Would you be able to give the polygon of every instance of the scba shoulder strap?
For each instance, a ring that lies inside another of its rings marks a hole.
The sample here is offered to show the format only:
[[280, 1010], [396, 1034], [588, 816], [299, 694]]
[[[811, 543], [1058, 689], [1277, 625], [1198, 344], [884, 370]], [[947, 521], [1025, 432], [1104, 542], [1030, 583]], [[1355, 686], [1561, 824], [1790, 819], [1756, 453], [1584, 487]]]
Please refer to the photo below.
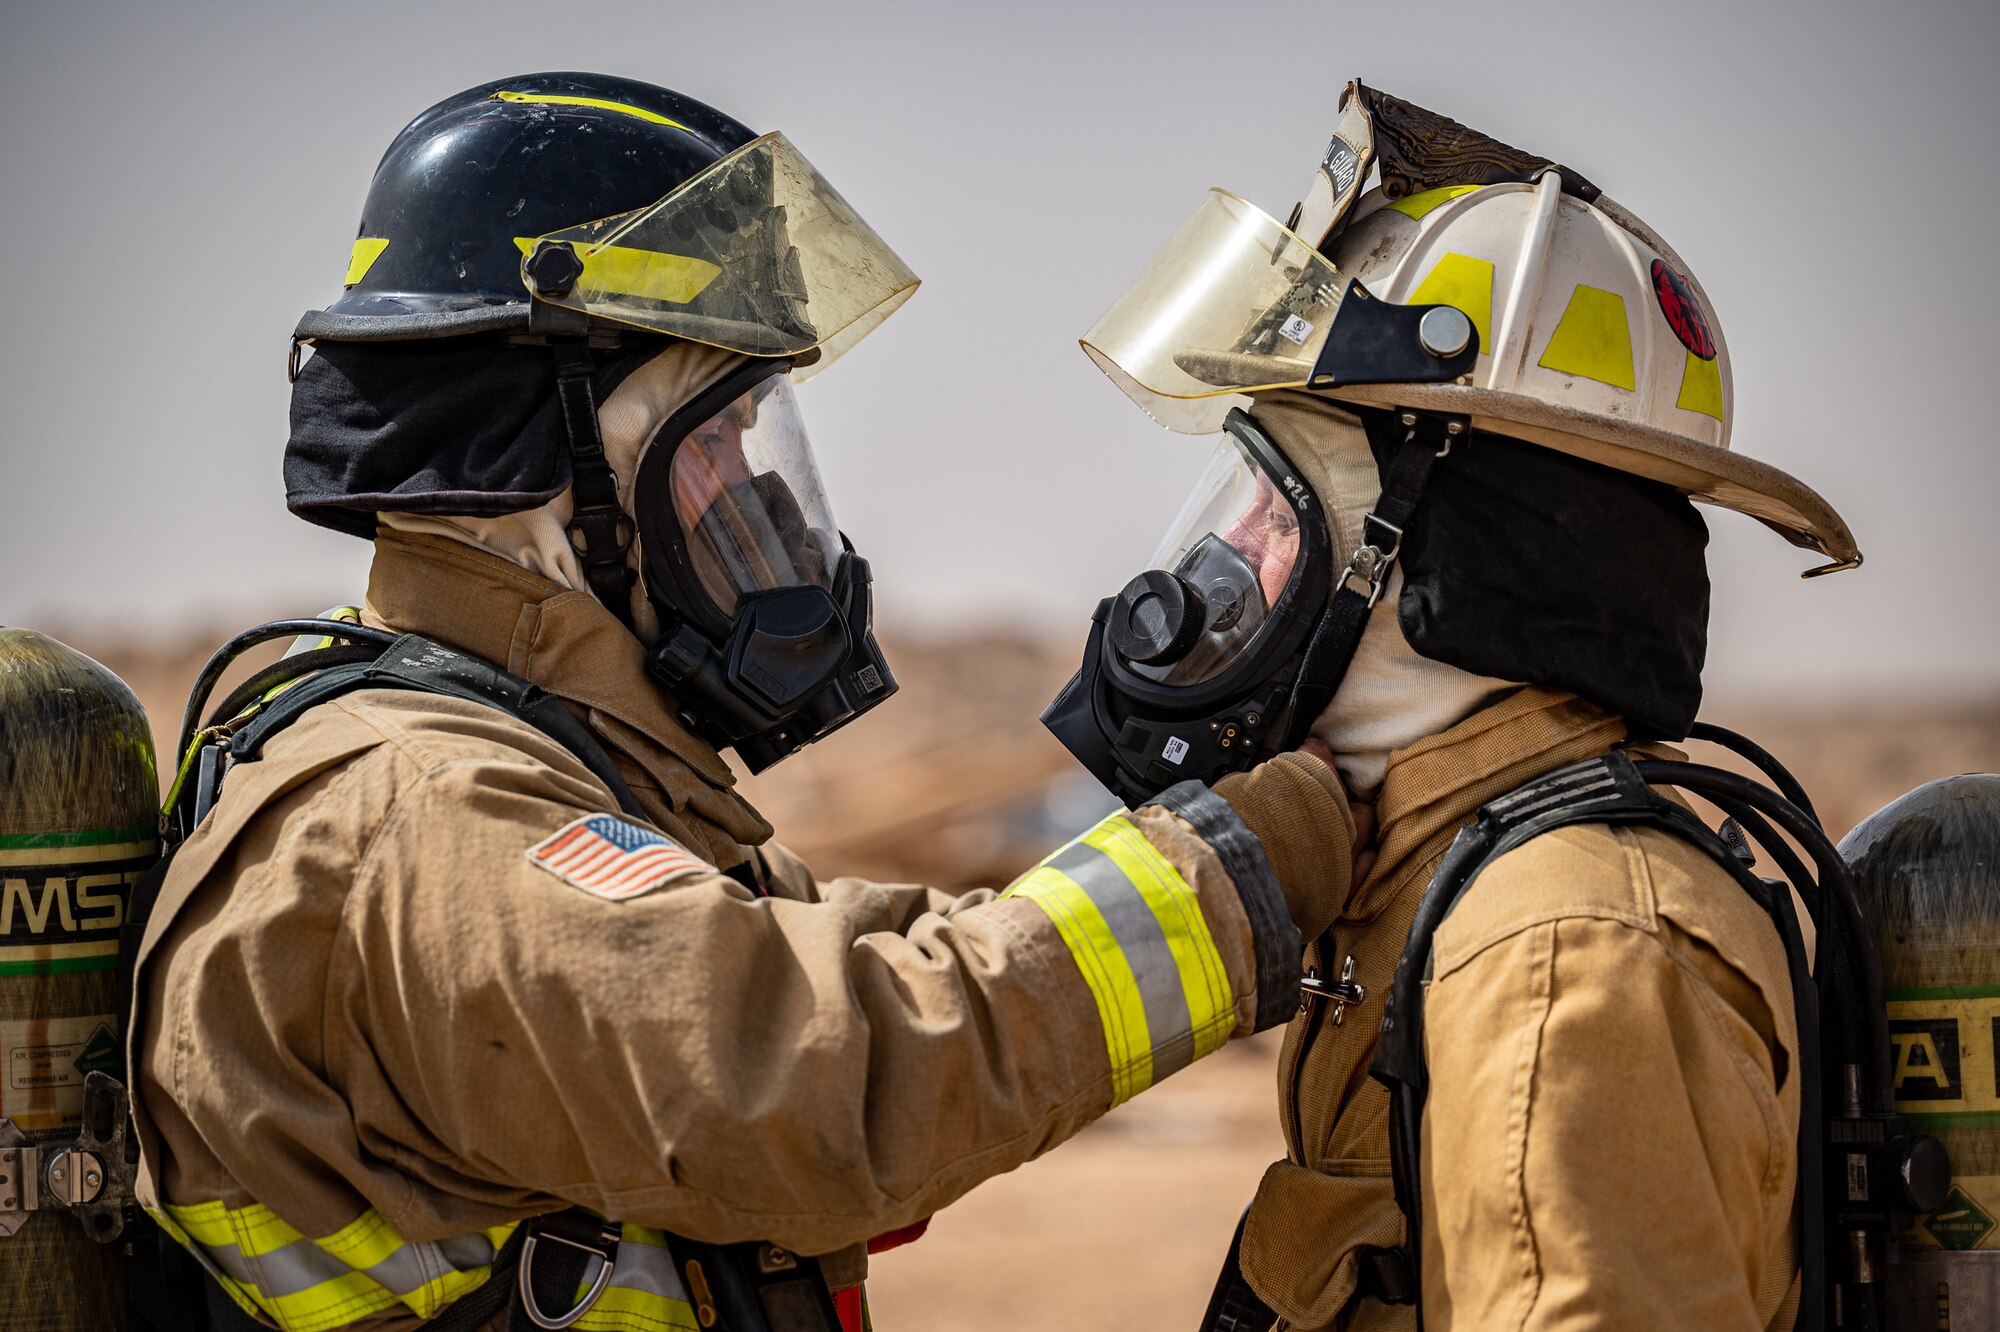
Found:
[[407, 689], [484, 704], [520, 719], [564, 747], [609, 788], [623, 812], [642, 819], [647, 816], [604, 748], [559, 698], [484, 661], [411, 633], [398, 638], [374, 659], [333, 665], [292, 686], [228, 737], [230, 762], [254, 761], [270, 738], [315, 706], [350, 692], [375, 688]]
[[[317, 706], [361, 689], [404, 689], [479, 703], [520, 719], [565, 748], [610, 790], [623, 813], [644, 821], [648, 817], [602, 745], [556, 696], [483, 660], [410, 633], [394, 638], [341, 620], [279, 622], [239, 636], [231, 648], [293, 633], [324, 634], [324, 644], [255, 675], [218, 707], [207, 728], [183, 737], [184, 762], [167, 799], [165, 855], [135, 886], [121, 939], [119, 983], [122, 1011], [132, 1013], [137, 950], [174, 852], [214, 805], [230, 765], [257, 760], [267, 742]], [[473, 1332], [506, 1310], [509, 1332], [562, 1329], [577, 1323], [612, 1282], [622, 1229], [585, 1209], [572, 1208], [524, 1220], [495, 1253], [488, 1280], [424, 1323], [419, 1332]], [[842, 1332], [838, 1314], [818, 1261], [764, 1243], [709, 1245], [665, 1235], [699, 1322], [740, 1332]], [[262, 1328], [194, 1264], [157, 1251], [143, 1281], [134, 1281], [134, 1300], [160, 1332], [245, 1332]], [[204, 672], [189, 706], [190, 726], [226, 663], [226, 647]], [[177, 1246], [147, 1225], [142, 1250], [171, 1250]]]

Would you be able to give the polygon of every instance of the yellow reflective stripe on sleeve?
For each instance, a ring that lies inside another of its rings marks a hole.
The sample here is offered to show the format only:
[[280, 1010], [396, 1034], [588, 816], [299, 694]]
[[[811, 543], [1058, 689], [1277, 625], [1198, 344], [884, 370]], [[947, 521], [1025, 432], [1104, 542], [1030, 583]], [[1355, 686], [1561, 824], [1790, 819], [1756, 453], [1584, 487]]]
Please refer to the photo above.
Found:
[[[594, 294], [611, 294], [631, 296], [683, 305], [695, 299], [722, 272], [719, 266], [699, 258], [624, 246], [606, 245], [578, 250], [585, 267], [581, 285]], [[524, 255], [530, 253], [538, 238], [516, 237], [513, 241]]]
[[350, 255], [350, 260], [342, 286], [351, 287], [359, 283], [390, 243], [389, 239], [364, 237], [354, 241]]
[[1113, 1105], [1121, 1103], [1152, 1084], [1151, 1044], [1144, 1003], [1131, 967], [1118, 941], [1088, 892], [1062, 872], [1046, 865], [1030, 872], [1008, 889], [1005, 895], [1029, 898], [1047, 914], [1067, 946], [1095, 1000], [1104, 1033], [1113, 1082]]
[[1228, 974], [1193, 889], [1135, 825], [1122, 818], [1102, 823], [1083, 839], [1112, 858], [1151, 909], [1178, 970], [1194, 1042], [1193, 1058], [1199, 1059], [1220, 1049], [1233, 1033], [1236, 1021]]
[[638, 107], [609, 100], [578, 96], [536, 94], [503, 90], [492, 94], [490, 99], [512, 103], [556, 105], [586, 107], [612, 111], [636, 117], [649, 122], [686, 130], [686, 126], [663, 115]]
[[1123, 813], [1114, 815], [1046, 859], [1002, 894], [1035, 901], [1056, 927], [1093, 996], [1103, 1026], [1115, 1105], [1224, 1044], [1236, 1027], [1230, 980], [1193, 888]]

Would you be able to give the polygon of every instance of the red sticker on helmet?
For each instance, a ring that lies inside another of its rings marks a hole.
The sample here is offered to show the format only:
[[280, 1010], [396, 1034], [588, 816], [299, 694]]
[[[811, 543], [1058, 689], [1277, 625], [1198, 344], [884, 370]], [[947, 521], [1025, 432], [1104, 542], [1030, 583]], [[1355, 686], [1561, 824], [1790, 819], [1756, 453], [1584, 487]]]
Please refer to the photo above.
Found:
[[1658, 258], [1651, 263], [1651, 277], [1658, 301], [1665, 318], [1682, 344], [1697, 357], [1712, 361], [1718, 352], [1710, 329], [1689, 281]]

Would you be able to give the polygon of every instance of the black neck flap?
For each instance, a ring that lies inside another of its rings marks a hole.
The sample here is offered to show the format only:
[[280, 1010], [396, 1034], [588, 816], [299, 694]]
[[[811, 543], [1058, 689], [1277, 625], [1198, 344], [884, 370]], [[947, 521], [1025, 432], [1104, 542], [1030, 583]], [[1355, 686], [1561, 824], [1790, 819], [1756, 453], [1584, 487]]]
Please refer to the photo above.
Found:
[[[1638, 737], [1676, 739], [1686, 735], [1701, 702], [1710, 590], [1706, 567], [1707, 528], [1693, 505], [1676, 489], [1516, 439], [1473, 430], [1459, 442], [1448, 468], [1441, 469], [1403, 539], [1398, 617], [1405, 639], [1418, 654], [1483, 677], [1571, 692], [1623, 716]], [[1388, 413], [1377, 413], [1376, 456], [1385, 470], [1394, 464], [1384, 447]]]
[[[562, 493], [571, 483], [571, 460], [553, 360], [547, 346], [515, 344], [490, 334], [403, 342], [363, 343], [321, 342], [296, 376], [291, 403], [291, 431], [283, 459], [288, 508], [308, 521], [364, 538], [372, 537], [381, 511], [489, 518], [538, 508]], [[599, 401], [666, 344], [662, 338], [627, 337], [619, 348], [595, 351], [594, 396]]]

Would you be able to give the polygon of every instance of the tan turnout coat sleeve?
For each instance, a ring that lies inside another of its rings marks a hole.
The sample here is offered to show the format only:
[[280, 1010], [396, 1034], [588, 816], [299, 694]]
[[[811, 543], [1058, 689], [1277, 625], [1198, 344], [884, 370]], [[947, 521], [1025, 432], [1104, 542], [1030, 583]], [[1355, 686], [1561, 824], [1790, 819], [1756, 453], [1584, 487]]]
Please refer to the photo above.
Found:
[[[525, 724], [479, 705], [406, 692], [365, 690], [315, 708], [230, 775], [222, 800], [176, 861], [142, 951], [136, 1077], [149, 1190], [163, 1203], [261, 1203], [307, 1237], [330, 1235], [372, 1208], [408, 1240], [435, 1240], [576, 1203], [621, 1221], [717, 1241], [763, 1239], [822, 1254], [926, 1217], [976, 1184], [1055, 1145], [1120, 1101], [1229, 1038], [1281, 1020], [1296, 994], [1299, 941], [1262, 853], [1224, 802], [1198, 786], [1110, 821], [1001, 896], [814, 878], [782, 848], [737, 842], [758, 821], [724, 786], [629, 739], [615, 751], [657, 828], [705, 862], [618, 901], [584, 890], [530, 857], [530, 850], [583, 817], [618, 813], [611, 795], [574, 757]], [[528, 625], [493, 658], [535, 678], [536, 636], [602, 610], [548, 595], [511, 604], [506, 623]], [[605, 737], [669, 729], [580, 684], [577, 707]], [[767, 897], [713, 867], [750, 860], [773, 895]]]

